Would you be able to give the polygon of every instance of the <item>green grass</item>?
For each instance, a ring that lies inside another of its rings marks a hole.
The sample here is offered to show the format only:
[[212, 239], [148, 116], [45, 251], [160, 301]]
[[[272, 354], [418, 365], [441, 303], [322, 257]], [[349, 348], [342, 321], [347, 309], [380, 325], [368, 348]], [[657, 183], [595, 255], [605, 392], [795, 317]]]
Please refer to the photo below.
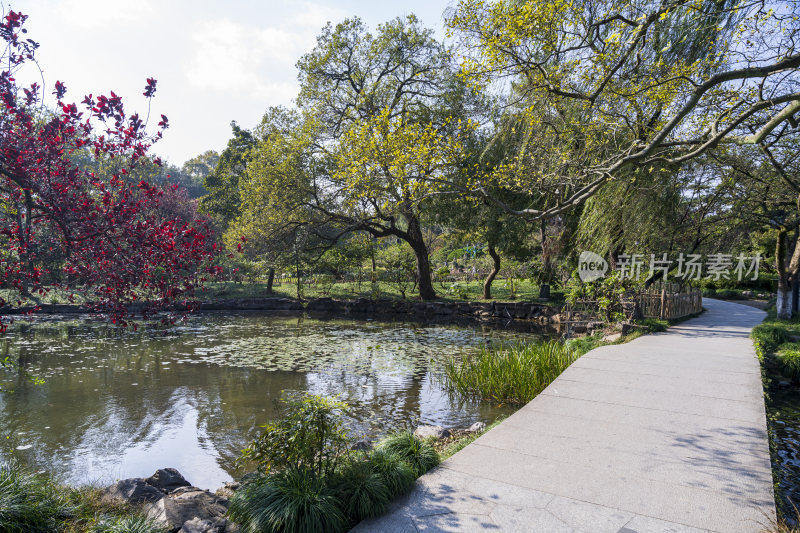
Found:
[[0, 468], [0, 531], [11, 533], [31, 533], [56, 531], [58, 524], [75, 515], [75, 508], [71, 503], [58, 489], [49, 478], [31, 473], [15, 464], [3, 464]]
[[267, 476], [261, 477], [243, 485], [230, 500], [229, 517], [235, 522], [241, 525], [244, 533], [330, 533], [343, 531], [348, 521], [341, 510], [341, 503], [336, 496], [335, 491], [325, 483], [323, 479], [306, 470], [289, 469]]
[[390, 435], [386, 437], [378, 444], [377, 449], [387, 453], [396, 455], [402, 460], [408, 463], [414, 470], [416, 475], [420, 476], [432, 468], [438, 465], [440, 461], [439, 455], [431, 444], [418, 438], [409, 431], [405, 430]]
[[102, 491], [92, 487], [72, 488], [59, 485], [47, 476], [31, 473], [28, 469], [12, 463], [0, 463], [0, 532], [8, 533], [161, 533], [165, 530], [156, 527], [139, 514], [137, 508], [121, 505], [108, 504], [102, 501]]
[[640, 328], [615, 341], [606, 341], [602, 332], [566, 340], [494, 345], [482, 348], [478, 353], [466, 355], [461, 360], [449, 360], [444, 367], [444, 385], [452, 393], [465, 397], [484, 399], [499, 403], [520, 405], [529, 402], [545, 388], [573, 362], [588, 351], [603, 345], [624, 343], [649, 333], [665, 331], [669, 326], [697, 316], [693, 315], [670, 321], [650, 318], [637, 321]]
[[333, 477], [332, 484], [336, 491], [342, 509], [351, 522], [357, 522], [364, 519], [377, 516], [383, 513], [392, 495], [384, 480], [383, 476], [373, 468], [373, 464], [367, 460], [357, 459], [346, 463]]
[[371, 451], [367, 457], [367, 460], [373, 470], [380, 475], [392, 498], [402, 495], [409, 491], [412, 487], [417, 477], [414, 468], [402, 459], [400, 455], [380, 449], [376, 449]]
[[800, 343], [794, 342], [781, 344], [775, 356], [777, 361], [781, 366], [783, 375], [795, 380], [800, 380]]
[[346, 453], [333, 472], [321, 471], [289, 465], [265, 475], [256, 476], [242, 486], [230, 500], [229, 518], [241, 526], [243, 533], [330, 533], [347, 531], [363, 519], [377, 516], [384, 512], [391, 499], [406, 493], [412, 488], [417, 477], [439, 463], [439, 456], [430, 442], [420, 440], [407, 430], [386, 436], [370, 453]]
[[776, 459], [778, 452], [774, 438], [773, 419], [775, 408], [771, 399], [773, 385], [784, 378], [800, 381], [800, 343], [796, 341], [800, 336], [800, 317], [796, 316], [789, 320], [777, 320], [774, 305], [767, 310], [766, 320], [752, 329], [751, 335], [757, 354], [762, 365], [770, 442], [770, 452], [773, 458], [773, 475], [776, 482], [776, 501], [779, 518], [764, 530], [773, 533], [799, 533], [800, 528], [788, 525], [784, 518], [791, 516], [800, 519], [796, 508], [792, 507], [782, 489], [784, 477], [791, 474], [775, 466], [780, 462]]
[[524, 404], [531, 400], [545, 388], [582, 353], [568, 344], [557, 341], [546, 341], [537, 343], [502, 344], [484, 347], [478, 353], [465, 355], [462, 359], [448, 361], [444, 370], [446, 387], [452, 392], [462, 396], [478, 398], [504, 404]]
[[118, 517], [101, 520], [95, 524], [91, 530], [91, 533], [166, 533], [166, 530], [155, 525], [149, 520], [143, 516], [128, 516], [126, 517]]

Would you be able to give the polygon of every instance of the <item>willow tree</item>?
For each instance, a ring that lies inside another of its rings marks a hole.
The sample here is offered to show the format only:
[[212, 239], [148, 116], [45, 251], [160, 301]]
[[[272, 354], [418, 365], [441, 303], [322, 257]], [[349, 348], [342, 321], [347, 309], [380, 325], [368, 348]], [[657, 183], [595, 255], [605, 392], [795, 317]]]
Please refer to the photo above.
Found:
[[[778, 278], [776, 308], [778, 318], [789, 319], [797, 308], [797, 286], [800, 281], [800, 249], [798, 238], [800, 234], [800, 136], [788, 128], [782, 129], [761, 145], [761, 151], [757, 154], [746, 152], [739, 146], [719, 154], [719, 175], [723, 176], [722, 186], [730, 207], [733, 231], [748, 237], [766, 231], [773, 243], [773, 264]], [[727, 241], [734, 240], [728, 235]]]
[[[559, 191], [545, 206], [517, 210], [493, 200], [510, 212], [533, 219], [554, 217], [589, 199], [611, 180], [633, 181], [635, 169], [654, 170], [683, 165], [722, 143], [757, 145], [787, 122], [794, 124], [794, 117], [800, 110], [798, 38], [800, 34], [797, 3], [736, 2], [724, 0], [606, 1], [538, 0], [463, 0], [448, 16], [449, 27], [461, 40], [465, 74], [476, 84], [487, 84], [509, 79], [525, 87], [530, 124], [539, 125], [552, 121], [552, 134], [527, 145], [539, 149], [547, 164], [538, 166], [536, 178], [508, 183], [524, 190], [534, 190], [545, 183]], [[576, 135], [581, 141], [578, 158], [574, 142], [547, 143], [553, 138]], [[756, 115], [763, 118], [758, 128], [750, 129], [750, 122]], [[479, 181], [473, 187], [480, 191], [483, 184]]]
[[436, 41], [431, 30], [423, 28], [412, 14], [404, 19], [399, 18], [379, 26], [374, 34], [369, 32], [359, 19], [349, 19], [335, 26], [329, 24], [318, 38], [317, 46], [298, 62], [300, 84], [299, 107], [317, 120], [320, 127], [315, 142], [319, 159], [327, 162], [327, 176], [315, 181], [309, 205], [348, 231], [366, 232], [375, 237], [395, 237], [407, 243], [415, 254], [419, 294], [423, 300], [437, 297], [432, 284], [427, 245], [423, 237], [423, 225], [431, 198], [449, 191], [445, 185], [464, 151], [463, 137], [473, 127], [464, 114], [472, 93], [457, 78], [450, 56], [444, 46]]

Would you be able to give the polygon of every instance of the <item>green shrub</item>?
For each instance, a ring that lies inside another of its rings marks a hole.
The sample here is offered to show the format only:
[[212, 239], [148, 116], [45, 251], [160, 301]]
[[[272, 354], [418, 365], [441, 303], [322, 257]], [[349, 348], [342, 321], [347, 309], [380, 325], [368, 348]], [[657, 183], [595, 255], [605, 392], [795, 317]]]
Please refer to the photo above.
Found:
[[60, 490], [46, 477], [33, 474], [18, 465], [2, 463], [0, 467], [0, 531], [7, 533], [28, 533], [49, 532], [57, 530], [57, 521], [71, 516], [74, 510]]
[[243, 485], [230, 500], [229, 517], [241, 526], [243, 533], [325, 533], [342, 531], [346, 525], [346, 520], [340, 509], [341, 502], [337, 499], [332, 489], [325, 484], [323, 479], [306, 469], [290, 469], [256, 479]]
[[490, 400], [502, 403], [522, 404], [531, 400], [543, 390], [580, 355], [580, 352], [556, 340], [538, 343], [528, 343], [508, 344], [483, 348], [480, 352], [463, 357], [460, 361], [452, 360], [445, 365], [445, 386], [452, 392], [466, 396]]
[[637, 323], [638, 324], [646, 327], [649, 332], [663, 332], [667, 330], [669, 326], [669, 322], [667, 320], [663, 320], [654, 318], [643, 318], [645, 319], [638, 320]]
[[776, 355], [777, 362], [782, 366], [782, 374], [793, 379], [800, 380], [800, 343], [787, 343], [780, 346]]
[[413, 468], [397, 454], [389, 452], [383, 449], [375, 449], [368, 455], [367, 459], [373, 471], [380, 475], [389, 492], [391, 498], [394, 498], [407, 492], [412, 488], [417, 477], [415, 469]]
[[412, 433], [406, 430], [392, 434], [383, 439], [378, 445], [378, 449], [390, 454], [394, 454], [411, 466], [418, 477], [439, 464], [440, 460], [438, 454], [432, 445], [419, 439]]
[[391, 496], [389, 490], [383, 480], [382, 476], [373, 469], [370, 463], [363, 459], [350, 462], [345, 465], [329, 480], [329, 484], [335, 489], [338, 498], [346, 515], [354, 522], [379, 515], [384, 512]]
[[755, 342], [759, 344], [761, 349], [766, 353], [774, 352], [780, 345], [789, 341], [789, 335], [785, 327], [780, 324], [768, 323], [763, 323], [756, 326], [752, 331], [751, 336]]
[[349, 440], [344, 426], [345, 416], [348, 411], [347, 404], [332, 399], [310, 394], [297, 396], [289, 396], [283, 400], [286, 405], [286, 415], [280, 420], [264, 425], [262, 433], [242, 453], [242, 460], [252, 460], [265, 472], [277, 469], [311, 470], [320, 477], [331, 473], [340, 459], [344, 458], [349, 447]]
[[138, 516], [128, 516], [119, 518], [104, 520], [95, 525], [91, 530], [92, 533], [166, 533], [167, 530], [159, 527], [149, 520], [144, 517]]

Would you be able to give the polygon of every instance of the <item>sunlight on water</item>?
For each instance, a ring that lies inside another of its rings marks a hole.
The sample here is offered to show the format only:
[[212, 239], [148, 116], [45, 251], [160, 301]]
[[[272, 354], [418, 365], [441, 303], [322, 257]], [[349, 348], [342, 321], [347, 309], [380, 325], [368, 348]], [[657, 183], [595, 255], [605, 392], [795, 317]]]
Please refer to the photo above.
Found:
[[437, 377], [443, 361], [494, 340], [519, 338], [522, 334], [498, 330], [454, 326], [324, 320], [251, 313], [197, 315], [169, 332], [121, 332], [99, 321], [41, 317], [17, 323], [0, 342], [0, 351], [46, 382], [37, 386], [20, 372], [4, 371], [0, 399], [1, 456], [13, 457], [74, 483], [106, 483], [118, 478], [148, 476], [158, 467], [177, 467], [194, 485], [214, 489], [237, 473], [233, 462], [258, 426], [277, 416], [277, 402], [283, 391], [304, 391], [341, 397], [355, 409], [354, 434], [373, 437], [390, 430], [420, 423], [463, 426], [511, 412], [507, 407], [478, 402], [456, 403], [442, 390]]

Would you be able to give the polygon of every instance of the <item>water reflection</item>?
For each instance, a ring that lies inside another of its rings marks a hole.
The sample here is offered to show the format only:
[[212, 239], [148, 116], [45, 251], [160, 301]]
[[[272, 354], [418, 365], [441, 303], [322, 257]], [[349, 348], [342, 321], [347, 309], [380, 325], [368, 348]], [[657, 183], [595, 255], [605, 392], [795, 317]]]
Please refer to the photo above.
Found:
[[773, 471], [777, 485], [776, 495], [779, 509], [790, 523], [797, 525], [797, 513], [800, 508], [800, 394], [797, 389], [776, 390], [772, 389], [768, 397], [767, 407], [774, 450], [773, 457]]
[[72, 483], [106, 482], [116, 478], [150, 475], [158, 467], [175, 466], [194, 484], [213, 489], [236, 473], [232, 463], [252, 435], [255, 427], [274, 417], [282, 391], [309, 391], [320, 394], [340, 396], [354, 407], [357, 433], [374, 436], [395, 428], [422, 422], [454, 426], [490, 420], [509, 409], [478, 402], [455, 404], [439, 387], [436, 376], [442, 360], [475, 348], [488, 340], [521, 335], [517, 333], [454, 326], [328, 320], [252, 314], [202, 314], [168, 333], [121, 332], [98, 322], [41, 317], [18, 323], [0, 342], [0, 350], [46, 382], [35, 386], [21, 372], [2, 373], [0, 426], [3, 433], [0, 456], [11, 456], [51, 472]]

